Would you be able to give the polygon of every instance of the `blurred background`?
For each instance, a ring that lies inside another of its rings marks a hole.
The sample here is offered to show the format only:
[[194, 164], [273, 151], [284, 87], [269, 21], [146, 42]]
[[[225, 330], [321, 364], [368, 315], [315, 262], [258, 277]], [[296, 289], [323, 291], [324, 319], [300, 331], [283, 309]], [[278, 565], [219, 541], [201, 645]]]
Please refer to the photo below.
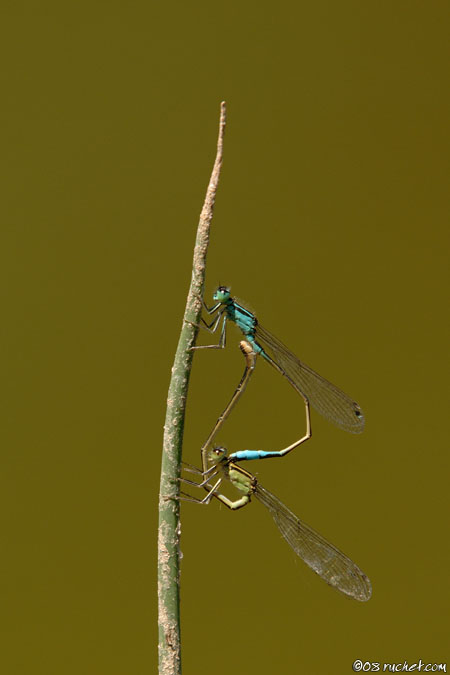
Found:
[[[213, 502], [208, 508], [182, 504], [182, 624], [184, 673], [307, 673], [311, 675], [352, 672], [352, 662], [439, 663], [448, 660], [448, 445], [447, 441], [448, 283], [448, 3], [444, 2], [238, 3], [9, 3], [2, 8], [2, 149], [1, 174], [2, 403], [0, 669], [6, 675], [142, 675], [157, 671], [156, 560], [157, 501], [166, 395], [189, 283], [195, 232], [215, 153], [220, 100], [228, 101], [225, 159], [212, 229], [207, 271], [206, 300], [220, 282], [251, 307], [262, 322], [303, 360], [355, 398], [366, 412], [366, 431], [358, 437], [340, 431], [313, 412], [313, 439], [287, 458], [246, 466], [296, 513], [355, 560], [373, 581], [373, 599], [363, 605], [343, 598], [314, 576], [288, 547], [260, 503], [234, 513]], [[230, 449], [278, 449], [303, 434], [304, 416], [299, 396], [273, 371], [261, 362], [242, 401], [218, 439]], [[195, 355], [187, 410], [184, 459], [198, 464], [200, 448], [244, 370], [237, 329], [230, 325], [226, 351], [203, 351]]]

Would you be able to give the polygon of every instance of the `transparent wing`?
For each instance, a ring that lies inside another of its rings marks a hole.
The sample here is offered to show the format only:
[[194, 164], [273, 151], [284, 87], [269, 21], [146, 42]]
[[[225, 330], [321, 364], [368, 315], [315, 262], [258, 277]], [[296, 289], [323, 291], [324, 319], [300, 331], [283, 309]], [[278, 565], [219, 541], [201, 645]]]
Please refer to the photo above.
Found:
[[310, 403], [318, 412], [338, 426], [347, 431], [354, 433], [359, 433], [363, 431], [365, 422], [363, 413], [359, 405], [341, 390], [303, 363], [280, 341], [258, 323], [256, 329], [255, 336], [256, 340], [281, 369], [294, 388], [303, 393], [308, 399]]
[[372, 592], [371, 583], [367, 576], [344, 554], [311, 528], [304, 523], [273, 495], [258, 483], [255, 487], [254, 495], [269, 511], [283, 536], [298, 556], [327, 583], [346, 595], [360, 601], [366, 601], [370, 599]]

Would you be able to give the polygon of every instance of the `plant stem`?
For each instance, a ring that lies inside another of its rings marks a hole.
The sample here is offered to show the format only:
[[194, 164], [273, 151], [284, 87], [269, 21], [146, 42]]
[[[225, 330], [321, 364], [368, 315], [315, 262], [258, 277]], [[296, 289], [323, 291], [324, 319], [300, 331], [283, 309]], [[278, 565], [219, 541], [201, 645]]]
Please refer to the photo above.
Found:
[[179, 546], [180, 540], [179, 478], [181, 471], [181, 457], [186, 403], [193, 352], [189, 350], [195, 343], [202, 311], [201, 297], [203, 297], [207, 250], [216, 192], [221, 170], [226, 114], [225, 102], [221, 103], [219, 133], [216, 158], [199, 220], [193, 258], [192, 278], [187, 300], [181, 332], [175, 357], [169, 389], [164, 434], [160, 488], [158, 546], [158, 595], [159, 617], [159, 675], [180, 675], [181, 671]]

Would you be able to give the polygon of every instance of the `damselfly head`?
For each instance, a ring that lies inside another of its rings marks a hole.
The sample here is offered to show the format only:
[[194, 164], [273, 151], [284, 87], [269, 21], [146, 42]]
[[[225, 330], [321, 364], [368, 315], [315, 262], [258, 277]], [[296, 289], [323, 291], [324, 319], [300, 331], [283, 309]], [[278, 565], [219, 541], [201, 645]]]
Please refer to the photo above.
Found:
[[231, 297], [230, 292], [230, 288], [225, 286], [219, 286], [216, 290], [213, 296], [214, 300], [222, 303], [226, 303], [230, 298]]
[[216, 464], [220, 463], [223, 459], [225, 459], [227, 455], [227, 451], [226, 448], [222, 447], [215, 447], [209, 450], [208, 456], [209, 462], [212, 464]]

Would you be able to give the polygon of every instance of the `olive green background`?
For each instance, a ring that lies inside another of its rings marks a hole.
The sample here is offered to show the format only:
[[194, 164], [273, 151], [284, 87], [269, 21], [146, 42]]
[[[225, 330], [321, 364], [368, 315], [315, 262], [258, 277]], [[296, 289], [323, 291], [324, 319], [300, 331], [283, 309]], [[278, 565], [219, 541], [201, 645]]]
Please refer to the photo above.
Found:
[[[319, 580], [294, 555], [258, 502], [234, 514], [214, 503], [207, 509], [186, 502], [182, 508], [182, 625], [184, 674], [301, 673], [320, 675], [352, 673], [352, 661], [441, 663], [449, 660], [448, 433], [446, 298], [448, 259], [448, 2], [330, 2], [318, 3], [281, 2], [173, 3], [16, 3], [2, 6], [1, 164], [2, 414], [0, 605], [0, 671], [6, 675], [142, 675], [156, 672], [156, 539], [158, 487], [166, 394], [189, 282], [195, 231], [215, 152], [220, 99], [228, 102], [225, 160], [213, 223], [206, 288], [208, 302], [217, 283], [229, 284], [267, 326], [309, 364], [357, 399], [367, 415], [365, 434], [346, 435], [313, 412], [313, 439], [284, 460], [249, 465], [264, 485], [357, 562], [373, 581], [373, 597], [367, 605], [346, 600]], [[275, 372], [260, 363], [245, 397], [218, 439], [232, 450], [248, 448], [278, 449], [304, 432], [301, 400]], [[194, 360], [186, 423], [184, 459], [198, 463], [200, 446], [240, 377], [244, 363], [238, 349], [239, 333], [230, 326], [227, 351], [198, 353]]]

